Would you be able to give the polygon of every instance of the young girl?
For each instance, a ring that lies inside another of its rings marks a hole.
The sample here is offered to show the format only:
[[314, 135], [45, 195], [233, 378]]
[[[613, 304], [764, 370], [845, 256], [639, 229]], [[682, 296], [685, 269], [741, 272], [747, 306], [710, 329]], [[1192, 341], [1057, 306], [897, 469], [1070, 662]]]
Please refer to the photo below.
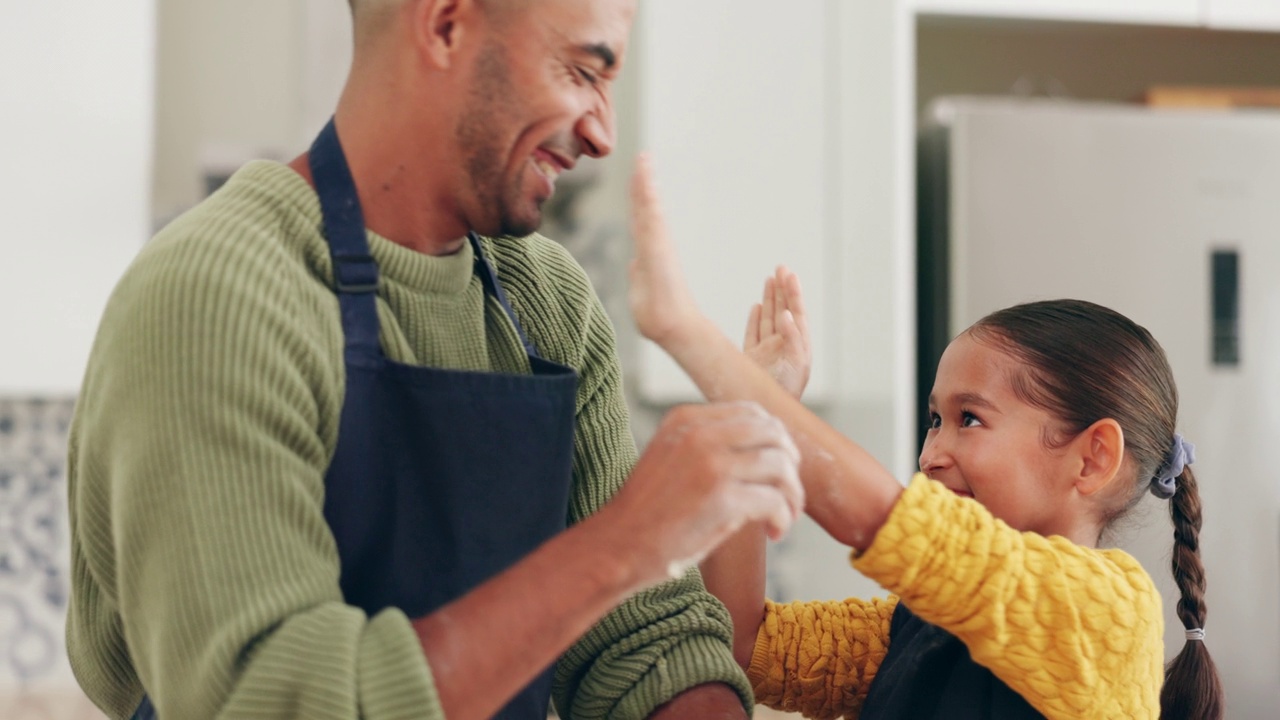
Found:
[[[647, 162], [642, 158], [633, 191], [636, 258], [632, 266], [631, 306], [640, 331], [674, 357], [710, 400], [754, 400], [786, 424], [803, 455], [801, 470], [809, 514], [834, 538], [852, 547], [853, 566], [894, 594], [885, 600], [775, 604], [763, 601], [761, 536], [748, 528], [704, 564], [708, 587], [726, 602], [739, 628], [734, 645], [762, 704], [816, 718], [1222, 718], [1222, 688], [1203, 642], [1205, 584], [1197, 540], [1201, 517], [1191, 446], [1175, 433], [1177, 393], [1163, 352], [1148, 332], [1117, 313], [1083, 301], [1055, 301], [1018, 306], [989, 315], [954, 340], [942, 357], [929, 403], [932, 422], [919, 462], [921, 471], [905, 489], [867, 453], [806, 410], [796, 399], [807, 375], [808, 355], [797, 283], [783, 271], [770, 283], [747, 338], [748, 350], [774, 377], [743, 355], [697, 311], [682, 279], [659, 212]], [[1097, 548], [1101, 533], [1149, 492], [1168, 500], [1175, 527], [1173, 570], [1182, 594], [1177, 613], [1187, 629], [1187, 645], [1162, 674], [1162, 618], [1159, 594], [1139, 563], [1124, 552]]]

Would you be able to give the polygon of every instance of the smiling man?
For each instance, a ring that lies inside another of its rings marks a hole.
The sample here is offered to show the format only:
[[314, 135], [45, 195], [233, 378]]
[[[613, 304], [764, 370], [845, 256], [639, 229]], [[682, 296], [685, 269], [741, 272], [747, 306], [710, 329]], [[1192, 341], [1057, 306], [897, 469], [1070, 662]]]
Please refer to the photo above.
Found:
[[803, 505], [794, 446], [779, 422], [750, 405], [688, 406], [672, 413], [639, 459], [630, 433], [611, 326], [582, 271], [558, 245], [533, 234], [559, 175], [582, 158], [608, 155], [616, 139], [610, 88], [625, 56], [635, 0], [354, 0], [356, 59], [334, 117], [307, 153], [288, 164], [251, 162], [208, 200], [167, 227], [147, 246], [119, 284], [102, 322], [72, 429], [69, 478], [74, 581], [67, 640], [75, 674], [88, 695], [112, 718], [544, 718], [551, 697], [562, 716], [581, 718], [745, 718], [752, 694], [730, 652], [730, 617], [704, 589], [692, 564], [745, 523], [761, 521], [781, 534]]

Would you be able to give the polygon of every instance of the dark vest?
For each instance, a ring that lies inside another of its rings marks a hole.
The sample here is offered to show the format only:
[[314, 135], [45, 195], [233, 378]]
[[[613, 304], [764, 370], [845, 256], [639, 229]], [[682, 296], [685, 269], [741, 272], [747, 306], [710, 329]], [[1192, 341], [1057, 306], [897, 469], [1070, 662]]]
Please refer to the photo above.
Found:
[[891, 622], [889, 651], [870, 687], [859, 720], [1043, 720], [1043, 716], [989, 670], [973, 661], [966, 646], [952, 634], [915, 616], [903, 603], [898, 604]]

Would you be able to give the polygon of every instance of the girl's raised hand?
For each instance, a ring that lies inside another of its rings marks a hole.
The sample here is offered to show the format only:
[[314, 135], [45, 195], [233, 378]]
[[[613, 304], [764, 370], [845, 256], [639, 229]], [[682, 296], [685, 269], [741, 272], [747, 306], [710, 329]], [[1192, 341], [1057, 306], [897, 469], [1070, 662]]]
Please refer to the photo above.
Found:
[[642, 335], [669, 350], [667, 344], [696, 324], [700, 314], [680, 270], [678, 257], [670, 239], [657, 195], [651, 163], [647, 156], [641, 155], [638, 159], [631, 190], [632, 210], [632, 232], [635, 245], [634, 256], [629, 267], [629, 304], [638, 329]]
[[767, 279], [761, 303], [755, 304], [750, 313], [743, 345], [745, 354], [767, 371], [785, 389], [799, 400], [809, 379], [812, 362], [811, 345], [803, 299], [798, 276], [781, 265], [772, 277]]

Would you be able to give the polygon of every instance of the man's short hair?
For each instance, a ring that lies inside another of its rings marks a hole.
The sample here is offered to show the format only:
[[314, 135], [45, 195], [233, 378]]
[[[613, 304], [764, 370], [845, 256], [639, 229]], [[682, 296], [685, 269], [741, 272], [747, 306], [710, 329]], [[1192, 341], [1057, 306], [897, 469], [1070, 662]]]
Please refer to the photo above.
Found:
[[[407, 0], [348, 0], [349, 6], [354, 16], [369, 14], [369, 11], [387, 10], [406, 1]], [[480, 5], [485, 11], [498, 17], [505, 17], [525, 4], [522, 0], [478, 0]]]

